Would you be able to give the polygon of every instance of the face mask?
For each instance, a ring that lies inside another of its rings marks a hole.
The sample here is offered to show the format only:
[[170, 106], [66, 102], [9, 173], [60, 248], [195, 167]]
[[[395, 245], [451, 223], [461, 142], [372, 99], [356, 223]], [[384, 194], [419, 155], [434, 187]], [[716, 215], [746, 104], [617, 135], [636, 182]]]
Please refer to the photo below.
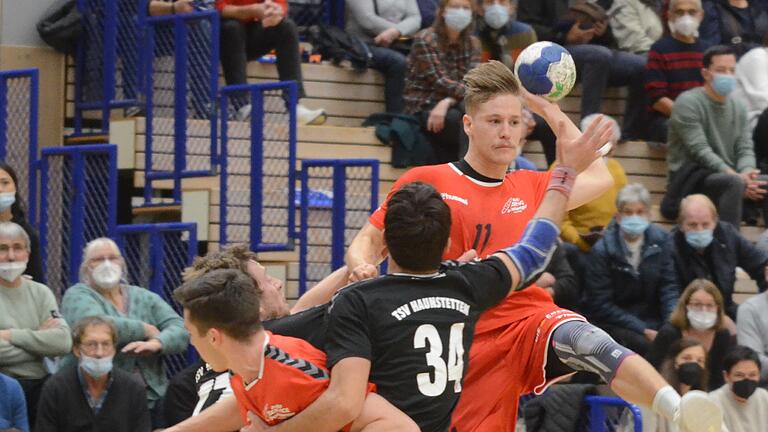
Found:
[[472, 13], [470, 9], [456, 8], [446, 8], [444, 15], [446, 26], [455, 31], [460, 32], [472, 23]]
[[26, 269], [27, 265], [27, 261], [22, 262], [6, 262], [0, 263], [0, 277], [7, 282], [11, 282], [15, 281], [18, 277], [22, 275]]
[[706, 249], [713, 240], [713, 230], [702, 230], [700, 231], [690, 231], [684, 234], [687, 242], [692, 248], [697, 249]]
[[687, 309], [687, 317], [689, 322], [694, 329], [699, 330], [706, 330], [710, 329], [715, 325], [718, 316], [716, 312], [702, 311]]
[[494, 29], [499, 29], [503, 27], [509, 20], [509, 12], [508, 8], [499, 4], [495, 4], [486, 8], [485, 11], [484, 18], [487, 25]]
[[630, 216], [623, 216], [621, 219], [620, 226], [621, 230], [630, 235], [634, 236], [638, 236], [644, 233], [644, 232], [648, 227], [650, 223], [648, 219], [642, 216], [636, 215]]
[[81, 354], [79, 362], [80, 367], [89, 375], [94, 378], [99, 378], [111, 372], [113, 365], [113, 357], [95, 358]]
[[11, 207], [15, 202], [15, 192], [5, 192], [0, 194], [0, 211], [4, 211]]
[[721, 96], [724, 97], [728, 96], [735, 88], [736, 84], [736, 80], [735, 76], [731, 75], [715, 74], [711, 85], [714, 91]]
[[687, 362], [681, 364], [677, 370], [679, 381], [684, 384], [688, 385], [692, 387], [697, 387], [700, 383], [704, 372], [702, 367], [698, 363], [694, 362]]
[[119, 265], [107, 260], [105, 260], [93, 269], [92, 274], [93, 281], [100, 287], [110, 289], [118, 287], [122, 275], [122, 271]]
[[698, 30], [700, 23], [697, 19], [690, 15], [686, 15], [674, 21], [670, 21], [669, 24], [670, 31], [678, 33], [683, 36], [690, 37], [698, 37]]
[[754, 393], [758, 386], [758, 381], [747, 379], [739, 381], [732, 382], [732, 389], [733, 393], [743, 399], [747, 399]]

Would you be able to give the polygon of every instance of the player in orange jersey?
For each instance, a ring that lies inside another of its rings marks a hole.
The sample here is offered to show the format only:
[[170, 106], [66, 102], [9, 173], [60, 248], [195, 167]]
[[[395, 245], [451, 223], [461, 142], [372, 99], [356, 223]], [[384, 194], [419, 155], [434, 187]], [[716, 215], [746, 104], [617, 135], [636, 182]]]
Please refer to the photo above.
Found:
[[[238, 270], [215, 270], [189, 281], [174, 292], [175, 299], [184, 307], [185, 326], [190, 333], [192, 343], [206, 362], [215, 370], [229, 370], [233, 372], [231, 383], [244, 424], [257, 421], [249, 412], [268, 425], [276, 425], [302, 411], [327, 389], [330, 379], [326, 364], [326, 355], [304, 340], [275, 335], [263, 329], [258, 313], [260, 296], [250, 277]], [[373, 386], [365, 383], [359, 393], [363, 408], [359, 416], [344, 428], [345, 431], [415, 432], [419, 430], [413, 421], [383, 398], [372, 392]], [[338, 411], [344, 411], [346, 407], [339, 404]]]
[[[531, 392], [539, 394], [550, 384], [580, 369], [597, 373], [624, 399], [653, 409], [665, 418], [676, 421], [683, 432], [720, 431], [721, 412], [700, 392], [689, 393], [682, 399], [645, 360], [615, 342], [602, 330], [589, 324], [579, 315], [556, 306], [547, 292], [535, 285], [509, 296], [500, 304], [484, 313], [477, 324], [462, 396], [454, 413], [451, 430], [460, 432], [483, 431], [514, 431], [519, 395]], [[433, 184], [450, 208], [453, 221], [449, 249], [443, 258], [452, 259], [473, 248], [483, 258], [518, 241], [540, 204], [551, 174], [520, 170], [508, 173], [508, 168], [515, 158], [523, 129], [521, 94], [530, 109], [543, 117], [558, 135], [558, 140], [573, 140], [581, 132], [556, 105], [523, 90], [510, 70], [498, 61], [479, 65], [466, 76], [464, 129], [469, 138], [469, 149], [464, 159], [454, 163], [412, 169], [398, 180], [392, 191], [409, 182], [420, 181]], [[353, 281], [377, 276], [377, 266], [385, 257], [383, 222], [387, 207], [386, 202], [370, 219], [349, 248], [346, 259]], [[599, 159], [577, 177], [568, 208], [574, 208], [602, 194], [614, 182], [603, 161]]]

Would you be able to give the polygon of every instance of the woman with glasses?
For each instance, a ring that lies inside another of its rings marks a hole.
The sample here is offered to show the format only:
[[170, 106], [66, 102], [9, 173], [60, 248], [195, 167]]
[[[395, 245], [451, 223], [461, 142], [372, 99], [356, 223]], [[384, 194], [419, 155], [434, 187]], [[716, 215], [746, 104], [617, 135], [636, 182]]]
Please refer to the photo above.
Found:
[[668, 323], [661, 327], [649, 353], [649, 361], [658, 369], [663, 359], [668, 356], [668, 352], [672, 344], [683, 337], [692, 339], [701, 343], [707, 353], [707, 362], [709, 373], [709, 389], [715, 389], [723, 385], [724, 381], [722, 373], [724, 355], [735, 343], [734, 338], [724, 324], [724, 305], [722, 295], [716, 286], [710, 281], [703, 279], [695, 279], [686, 287], [681, 296], [676, 308], [671, 315]]

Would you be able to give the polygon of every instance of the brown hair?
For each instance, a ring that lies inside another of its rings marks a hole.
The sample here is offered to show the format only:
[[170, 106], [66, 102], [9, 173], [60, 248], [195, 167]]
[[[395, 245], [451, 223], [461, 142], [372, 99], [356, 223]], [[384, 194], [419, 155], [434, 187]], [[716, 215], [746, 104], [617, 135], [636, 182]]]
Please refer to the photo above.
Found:
[[[249, 250], [248, 246], [243, 244], [238, 244], [226, 248], [220, 251], [208, 253], [205, 257], [196, 257], [192, 265], [184, 270], [182, 277], [184, 282], [188, 282], [214, 270], [221, 269], [236, 269], [248, 274], [247, 265], [248, 261], [256, 261], [257, 254]], [[260, 287], [256, 286], [257, 291], [261, 292]]]
[[72, 328], [72, 336], [73, 346], [79, 346], [86, 331], [89, 327], [98, 326], [103, 326], [109, 329], [113, 344], [117, 345], [118, 337], [117, 328], [112, 320], [101, 316], [88, 316], [77, 321]]
[[708, 371], [709, 367], [707, 363], [706, 349], [704, 349], [703, 344], [697, 340], [684, 337], [671, 344], [659, 369], [661, 376], [679, 393], [681, 384], [675, 366], [675, 359], [681, 352], [689, 348], [697, 346], [701, 346], [705, 353], [704, 371], [698, 386], [692, 387], [692, 390], [699, 390], [708, 391], [709, 375]]
[[[450, 0], [440, 0], [437, 8], [435, 12], [435, 18], [432, 27], [438, 37], [438, 42], [442, 45], [447, 45], [447, 27], [445, 23], [444, 13]], [[470, 8], [473, 16], [472, 23], [463, 30], [462, 30], [458, 39], [463, 40], [469, 37], [473, 34], [476, 20], [477, 20], [477, 6], [474, 0], [469, 0]]]
[[695, 292], [702, 290], [710, 294], [714, 299], [717, 306], [717, 311], [718, 317], [715, 326], [712, 328], [716, 330], [722, 328], [724, 317], [724, 303], [722, 295], [714, 283], [706, 279], [699, 278], [692, 281], [685, 289], [681, 295], [677, 304], [669, 319], [670, 323], [681, 330], [688, 330], [691, 326], [687, 317], [687, 306], [690, 299]]
[[492, 60], [478, 65], [467, 73], [464, 78], [465, 88], [464, 104], [467, 113], [473, 113], [482, 104], [499, 95], [505, 94], [509, 94], [517, 96], [520, 92], [520, 85], [518, 79], [508, 67], [499, 61]]
[[185, 283], [174, 291], [174, 297], [184, 308], [187, 312], [191, 322], [202, 335], [212, 328], [216, 328], [231, 337], [238, 340], [244, 340], [261, 329], [259, 293], [252, 279], [245, 273], [239, 270], [230, 269], [213, 270]]

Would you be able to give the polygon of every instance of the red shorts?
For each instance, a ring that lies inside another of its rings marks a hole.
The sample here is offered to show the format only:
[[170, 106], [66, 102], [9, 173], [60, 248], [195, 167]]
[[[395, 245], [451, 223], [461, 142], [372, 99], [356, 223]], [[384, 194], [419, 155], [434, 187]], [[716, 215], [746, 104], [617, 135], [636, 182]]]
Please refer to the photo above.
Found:
[[511, 295], [499, 305], [483, 314], [478, 323], [469, 358], [469, 363], [460, 400], [453, 414], [451, 430], [462, 432], [491, 432], [514, 431], [516, 422], [519, 396], [530, 392], [541, 393], [550, 385], [565, 376], [547, 377], [545, 371], [547, 353], [552, 333], [560, 325], [569, 321], [587, 321], [582, 315], [557, 307], [547, 292], [534, 286]]

